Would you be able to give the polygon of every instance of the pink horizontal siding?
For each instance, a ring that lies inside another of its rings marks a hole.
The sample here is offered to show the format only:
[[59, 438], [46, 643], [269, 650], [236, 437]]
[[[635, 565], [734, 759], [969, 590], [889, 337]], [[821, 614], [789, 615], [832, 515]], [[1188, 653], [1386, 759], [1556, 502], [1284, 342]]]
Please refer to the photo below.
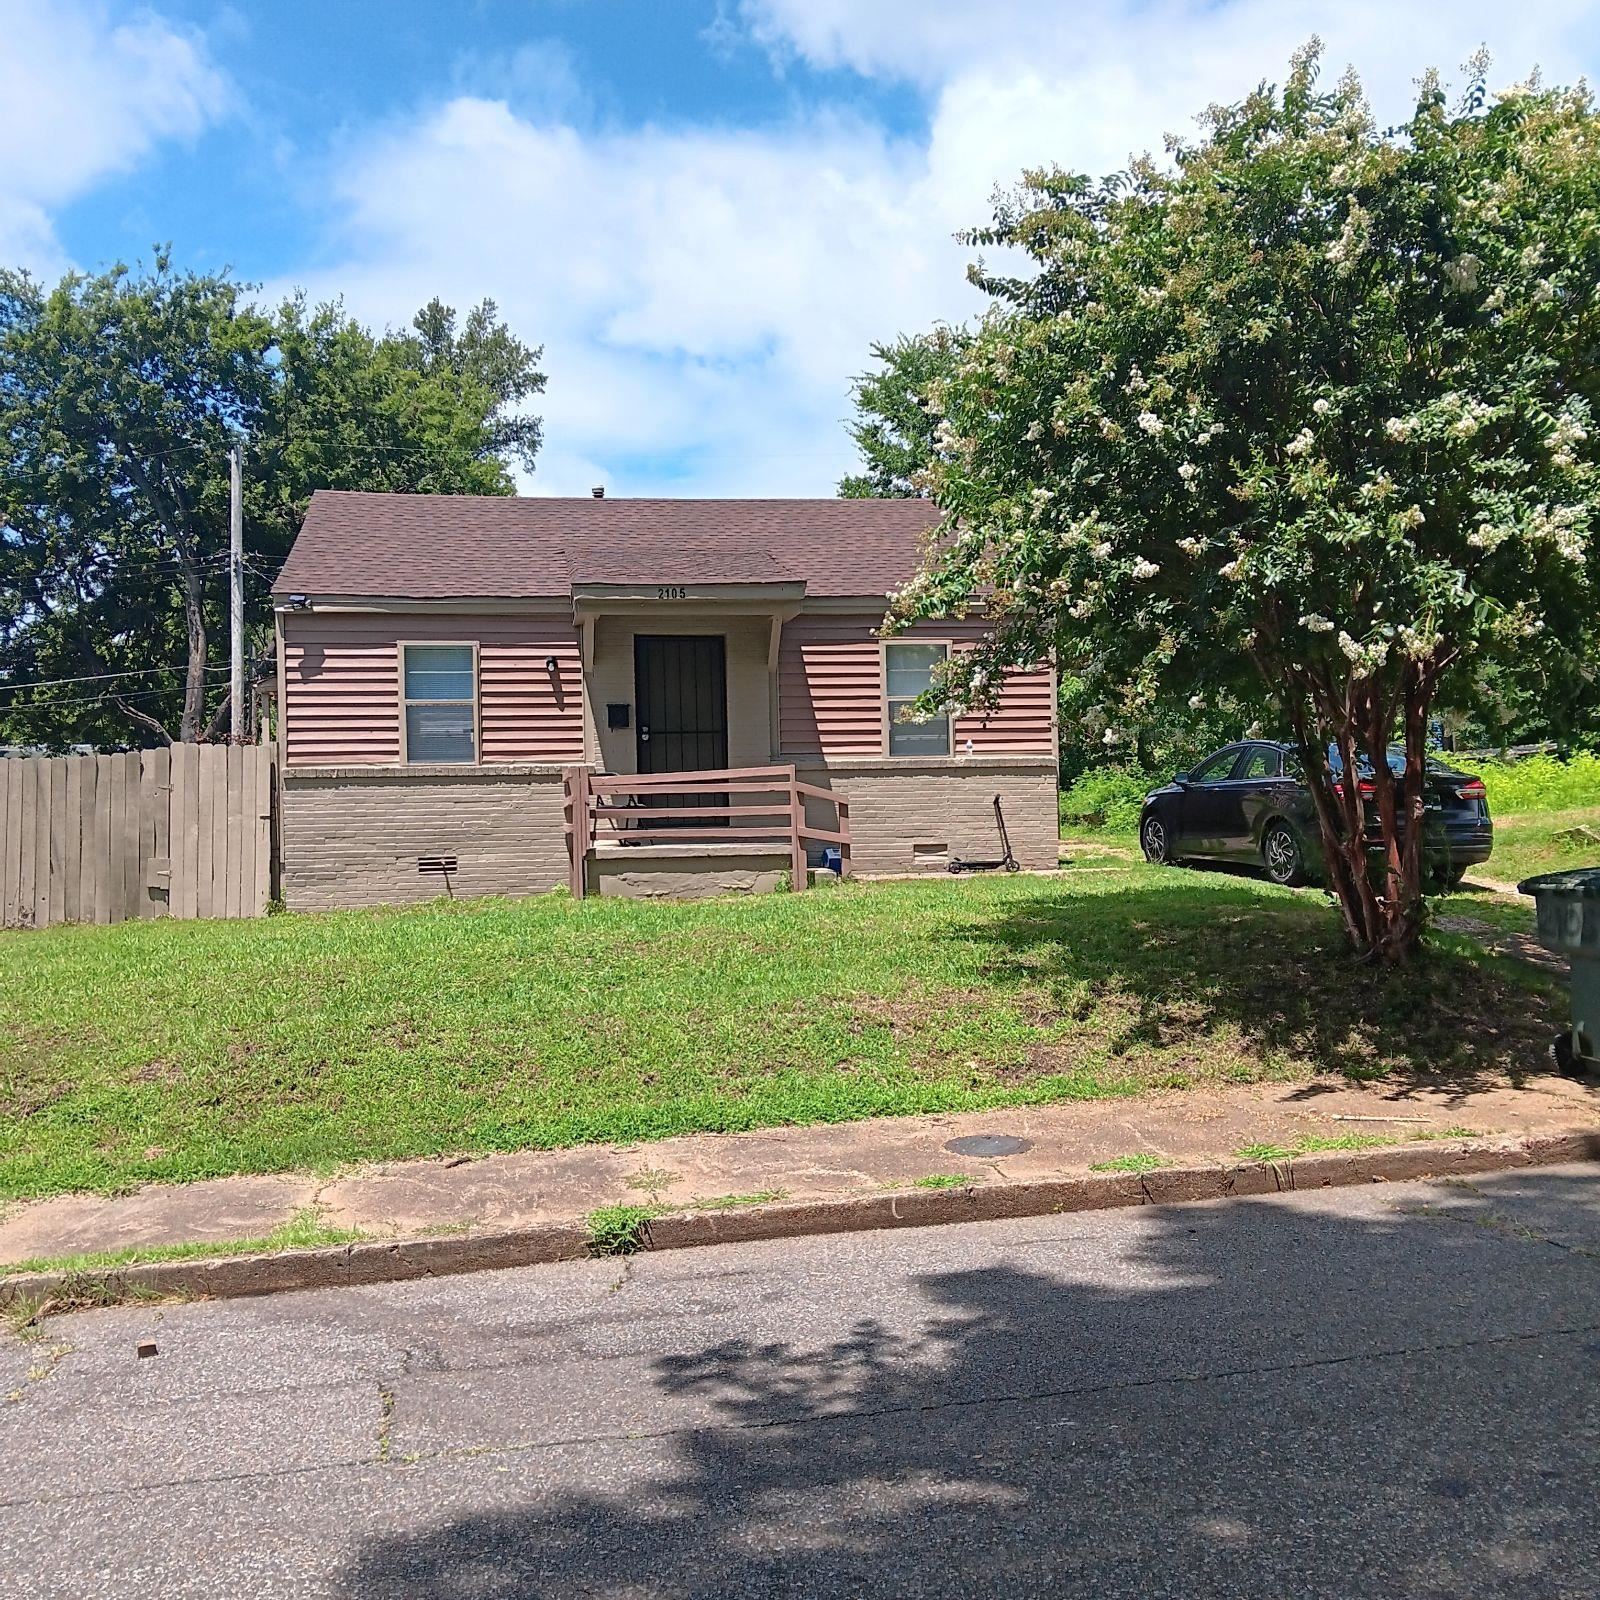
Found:
[[997, 707], [988, 715], [958, 715], [952, 723], [954, 751], [961, 754], [970, 740], [974, 753], [1054, 753], [1055, 692], [1052, 672], [1047, 667], [1006, 675]]
[[[875, 755], [884, 754], [884, 692], [877, 616], [801, 616], [785, 625], [779, 650], [779, 723], [781, 748], [786, 752], [820, 752], [826, 756]], [[953, 721], [953, 753], [961, 753], [970, 739], [975, 753], [1052, 754], [1054, 747], [1054, 691], [1049, 668], [1008, 674], [996, 709], [987, 716], [963, 715]], [[921, 623], [902, 637], [952, 640], [959, 648], [984, 636], [982, 622]]]
[[[478, 642], [482, 762], [581, 761], [584, 753], [580, 652], [573, 624], [558, 618], [315, 613], [284, 614], [286, 759], [290, 765], [393, 763], [400, 759], [399, 643], [403, 641]], [[552, 655], [558, 663], [554, 675], [544, 665]]]
[[879, 754], [884, 746], [880, 646], [873, 629], [876, 619], [841, 616], [799, 616], [784, 625], [779, 650], [779, 741], [782, 751], [819, 751], [827, 755]]

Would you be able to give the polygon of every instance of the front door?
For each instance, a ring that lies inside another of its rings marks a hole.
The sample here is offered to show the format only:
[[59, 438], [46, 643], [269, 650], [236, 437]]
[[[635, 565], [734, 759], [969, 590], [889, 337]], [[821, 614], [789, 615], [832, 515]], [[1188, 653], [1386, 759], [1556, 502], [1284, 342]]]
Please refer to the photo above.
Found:
[[728, 757], [725, 639], [719, 635], [662, 636], [635, 635], [635, 687], [637, 770], [640, 774], [726, 769]]

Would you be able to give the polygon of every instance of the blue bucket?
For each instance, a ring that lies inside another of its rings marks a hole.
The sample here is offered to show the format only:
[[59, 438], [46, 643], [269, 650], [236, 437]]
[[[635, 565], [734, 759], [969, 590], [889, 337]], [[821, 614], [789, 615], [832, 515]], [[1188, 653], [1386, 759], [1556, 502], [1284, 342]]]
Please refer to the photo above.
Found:
[[824, 846], [822, 853], [822, 866], [824, 870], [830, 871], [837, 875], [842, 876], [842, 848], [835, 846]]

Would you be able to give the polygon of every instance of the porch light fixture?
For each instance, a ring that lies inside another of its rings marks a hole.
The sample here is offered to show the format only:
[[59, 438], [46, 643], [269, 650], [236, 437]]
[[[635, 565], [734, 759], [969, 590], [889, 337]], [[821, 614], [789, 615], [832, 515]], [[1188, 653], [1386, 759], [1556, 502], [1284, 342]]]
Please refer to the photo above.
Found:
[[291, 610], [310, 610], [310, 604], [308, 596], [302, 593], [296, 593], [288, 595], [288, 605]]
[[547, 672], [553, 676], [557, 674], [559, 670], [559, 666], [558, 659], [553, 655], [546, 657], [544, 665]]

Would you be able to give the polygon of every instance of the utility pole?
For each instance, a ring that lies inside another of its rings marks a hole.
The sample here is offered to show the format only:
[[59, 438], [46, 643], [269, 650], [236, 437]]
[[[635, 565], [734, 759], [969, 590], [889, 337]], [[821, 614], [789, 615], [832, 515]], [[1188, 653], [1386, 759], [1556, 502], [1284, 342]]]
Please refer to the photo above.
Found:
[[236, 442], [230, 453], [230, 737], [234, 744], [243, 743], [245, 731], [244, 654], [244, 564], [242, 498], [243, 442]]

